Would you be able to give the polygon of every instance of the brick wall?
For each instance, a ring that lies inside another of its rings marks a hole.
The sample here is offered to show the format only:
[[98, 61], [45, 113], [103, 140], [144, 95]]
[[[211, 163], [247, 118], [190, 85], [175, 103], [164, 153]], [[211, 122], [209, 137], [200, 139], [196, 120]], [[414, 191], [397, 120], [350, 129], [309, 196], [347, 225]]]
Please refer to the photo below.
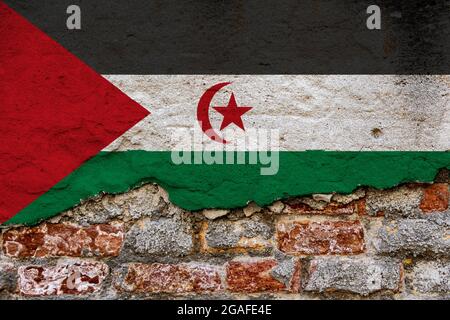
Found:
[[34, 227], [12, 227], [2, 229], [0, 264], [0, 298], [25, 298], [67, 296], [89, 298], [145, 298], [201, 297], [210, 298], [245, 297], [305, 299], [328, 298], [373, 299], [450, 298], [450, 221], [448, 172], [443, 172], [434, 184], [408, 184], [389, 190], [377, 190], [361, 188], [350, 195], [317, 195], [275, 202], [270, 207], [261, 208], [252, 203], [245, 208], [230, 210], [206, 210], [202, 212], [186, 212], [170, 204], [164, 191], [155, 185], [147, 185], [124, 194], [114, 196], [108, 195], [89, 201], [51, 220]]

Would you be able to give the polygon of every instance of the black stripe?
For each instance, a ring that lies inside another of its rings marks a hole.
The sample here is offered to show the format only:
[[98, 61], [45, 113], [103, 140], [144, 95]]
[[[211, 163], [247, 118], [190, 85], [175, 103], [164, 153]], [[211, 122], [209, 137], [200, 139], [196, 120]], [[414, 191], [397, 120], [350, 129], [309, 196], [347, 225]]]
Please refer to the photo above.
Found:
[[[5, 2], [91, 66], [99, 73], [108, 74], [422, 74], [450, 74], [450, 37], [449, 0], [426, 1], [374, 0], [214, 0], [49, 0], [45, 1], [29, 0], [6, 0]], [[382, 29], [374, 31], [366, 29], [366, 7], [371, 4], [382, 6]], [[82, 30], [66, 30], [66, 7], [71, 4], [80, 5], [82, 12]]]

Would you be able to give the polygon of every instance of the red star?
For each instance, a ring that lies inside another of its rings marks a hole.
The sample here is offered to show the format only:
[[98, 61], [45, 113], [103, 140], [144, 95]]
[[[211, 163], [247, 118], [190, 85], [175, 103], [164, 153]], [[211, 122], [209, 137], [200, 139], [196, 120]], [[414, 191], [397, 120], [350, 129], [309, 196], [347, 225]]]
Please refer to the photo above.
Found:
[[227, 106], [217, 107], [212, 107], [217, 111], [223, 115], [223, 119], [220, 129], [221, 130], [225, 129], [229, 124], [233, 123], [245, 131], [243, 122], [241, 116], [247, 112], [252, 109], [252, 107], [244, 106], [238, 107], [233, 93], [232, 92], [229, 102]]

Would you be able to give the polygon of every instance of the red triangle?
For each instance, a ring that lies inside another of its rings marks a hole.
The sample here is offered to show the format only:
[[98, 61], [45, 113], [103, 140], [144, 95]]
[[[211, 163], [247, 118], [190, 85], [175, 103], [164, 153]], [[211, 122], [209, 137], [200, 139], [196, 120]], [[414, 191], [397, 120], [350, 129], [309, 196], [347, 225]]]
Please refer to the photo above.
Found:
[[150, 113], [45, 34], [4, 4], [0, 2], [0, 223], [6, 221], [47, 191], [58, 182]]

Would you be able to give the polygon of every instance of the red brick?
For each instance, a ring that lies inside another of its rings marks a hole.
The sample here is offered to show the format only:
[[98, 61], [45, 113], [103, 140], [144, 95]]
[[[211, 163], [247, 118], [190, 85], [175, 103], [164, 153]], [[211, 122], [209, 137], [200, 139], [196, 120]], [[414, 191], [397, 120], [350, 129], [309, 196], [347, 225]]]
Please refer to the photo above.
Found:
[[277, 232], [278, 246], [281, 251], [291, 254], [316, 255], [331, 254], [357, 254], [363, 252], [365, 248], [364, 237], [364, 232], [360, 221], [328, 221], [320, 222], [298, 221], [286, 221], [277, 224]]
[[217, 268], [209, 265], [202, 265], [180, 264], [176, 265], [153, 263], [155, 264], [149, 264], [133, 263], [128, 266], [128, 270], [122, 284], [119, 288], [123, 290], [142, 293], [184, 293], [195, 292], [197, 293], [217, 291], [221, 289], [221, 280]]
[[356, 201], [356, 207], [357, 213], [361, 216], [365, 216], [367, 215], [366, 204], [366, 200], [367, 199], [363, 198]]
[[363, 198], [356, 201], [356, 207], [358, 215], [362, 216], [371, 217], [384, 217], [385, 215], [384, 211], [377, 211], [376, 214], [372, 215], [368, 215], [366, 205], [366, 200], [367, 199]]
[[301, 268], [302, 266], [301, 261], [299, 258], [296, 262], [294, 271], [292, 275], [292, 278], [290, 282], [290, 292], [297, 293], [301, 290], [301, 283], [302, 285], [301, 278]]
[[45, 223], [35, 227], [24, 227], [8, 230], [3, 235], [3, 251], [8, 256], [21, 258], [30, 257], [65, 256], [77, 257], [94, 255], [103, 257], [112, 256], [118, 256], [123, 242], [124, 234], [121, 226], [116, 226], [104, 224], [100, 225], [95, 225], [84, 228], [78, 226], [66, 224], [49, 224]]
[[89, 294], [100, 290], [101, 286], [109, 272], [109, 268], [106, 264], [97, 262], [75, 262], [68, 264], [62, 264], [55, 266], [25, 266], [19, 267], [18, 274], [18, 285], [20, 294], [28, 296], [44, 296], [70, 294], [75, 295]]
[[325, 215], [329, 216], [346, 215], [351, 215], [357, 212], [357, 202], [352, 202], [348, 204], [343, 204], [332, 202], [327, 205], [321, 209], [316, 209], [304, 203], [300, 202], [292, 202], [287, 204], [288, 206], [287, 212], [289, 213], [305, 215]]
[[446, 183], [436, 183], [425, 188], [422, 200], [420, 206], [421, 210], [426, 213], [433, 212], [439, 212], [447, 210], [449, 206], [449, 185]]
[[227, 275], [226, 275], [228, 286], [228, 290], [234, 292], [244, 292], [248, 293], [257, 292], [274, 292], [284, 290], [286, 289], [286, 285], [274, 278], [271, 274], [272, 269], [277, 266], [277, 261], [273, 259], [267, 259], [259, 261], [253, 262], [230, 261], [227, 266]]

